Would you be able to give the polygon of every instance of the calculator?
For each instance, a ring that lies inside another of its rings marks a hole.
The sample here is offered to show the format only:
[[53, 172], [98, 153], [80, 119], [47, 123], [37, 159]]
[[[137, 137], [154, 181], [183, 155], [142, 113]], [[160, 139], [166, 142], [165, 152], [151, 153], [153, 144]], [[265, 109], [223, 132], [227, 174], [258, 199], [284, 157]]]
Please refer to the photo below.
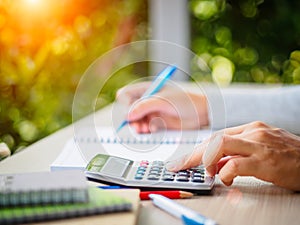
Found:
[[210, 192], [214, 185], [215, 180], [214, 177], [208, 176], [204, 167], [200, 166], [176, 172], [172, 172], [167, 170], [163, 161], [149, 161], [147, 160], [135, 161], [119, 157], [102, 154], [97, 154], [88, 164], [85, 171], [87, 178], [105, 183], [123, 185], [121, 186], [136, 187], [142, 189], [174, 189], [187, 190], [200, 193]]

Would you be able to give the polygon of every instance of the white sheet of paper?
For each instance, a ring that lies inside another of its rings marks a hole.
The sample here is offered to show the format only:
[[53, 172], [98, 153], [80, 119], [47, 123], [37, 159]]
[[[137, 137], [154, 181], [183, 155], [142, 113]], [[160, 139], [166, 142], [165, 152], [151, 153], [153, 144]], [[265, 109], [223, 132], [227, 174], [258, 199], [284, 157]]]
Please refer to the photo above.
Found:
[[90, 159], [97, 153], [107, 154], [133, 160], [162, 160], [162, 161], [175, 159], [183, 155], [191, 153], [193, 150], [195, 145], [211, 135], [213, 131], [209, 130], [181, 131], [164, 131], [152, 134], [138, 134], [129, 128], [124, 129], [119, 133], [117, 135], [112, 127], [97, 127], [96, 129], [84, 128], [77, 135], [76, 140], [73, 138], [67, 142], [63, 150], [56, 160], [51, 165], [51, 170], [74, 169], [84, 169]]

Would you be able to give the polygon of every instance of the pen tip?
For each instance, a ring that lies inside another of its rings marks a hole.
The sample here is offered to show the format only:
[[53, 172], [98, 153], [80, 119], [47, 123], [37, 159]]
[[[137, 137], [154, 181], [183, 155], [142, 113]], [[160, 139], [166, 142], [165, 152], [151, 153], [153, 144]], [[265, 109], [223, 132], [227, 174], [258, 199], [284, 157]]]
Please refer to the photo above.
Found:
[[117, 133], [121, 130], [123, 126], [120, 125], [116, 130], [116, 134]]
[[126, 120], [125, 121], [124, 120], [116, 130], [116, 134], [117, 133], [129, 122]]

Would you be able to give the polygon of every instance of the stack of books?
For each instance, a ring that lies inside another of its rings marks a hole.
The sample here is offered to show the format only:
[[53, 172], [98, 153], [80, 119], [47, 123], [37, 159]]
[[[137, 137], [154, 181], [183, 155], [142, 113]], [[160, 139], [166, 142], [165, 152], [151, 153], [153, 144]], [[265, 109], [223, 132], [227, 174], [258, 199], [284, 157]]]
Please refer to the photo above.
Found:
[[13, 174], [0, 175], [0, 224], [16, 224], [42, 221], [100, 214], [115, 212], [128, 211], [132, 210], [132, 205], [130, 201], [126, 199], [100, 189], [95, 187], [88, 187], [86, 179], [82, 171], [62, 171], [58, 172], [43, 172], [35, 173]]

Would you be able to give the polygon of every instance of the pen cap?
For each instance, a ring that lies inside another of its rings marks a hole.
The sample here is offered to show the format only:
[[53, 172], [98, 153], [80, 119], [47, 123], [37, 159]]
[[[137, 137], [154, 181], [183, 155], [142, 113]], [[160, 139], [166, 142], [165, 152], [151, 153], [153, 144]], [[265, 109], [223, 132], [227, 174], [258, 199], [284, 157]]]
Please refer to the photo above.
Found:
[[214, 221], [208, 218], [206, 218], [200, 215], [195, 217], [192, 217], [192, 218], [185, 216], [187, 215], [182, 215], [181, 218], [185, 225], [216, 225], [218, 224]]

